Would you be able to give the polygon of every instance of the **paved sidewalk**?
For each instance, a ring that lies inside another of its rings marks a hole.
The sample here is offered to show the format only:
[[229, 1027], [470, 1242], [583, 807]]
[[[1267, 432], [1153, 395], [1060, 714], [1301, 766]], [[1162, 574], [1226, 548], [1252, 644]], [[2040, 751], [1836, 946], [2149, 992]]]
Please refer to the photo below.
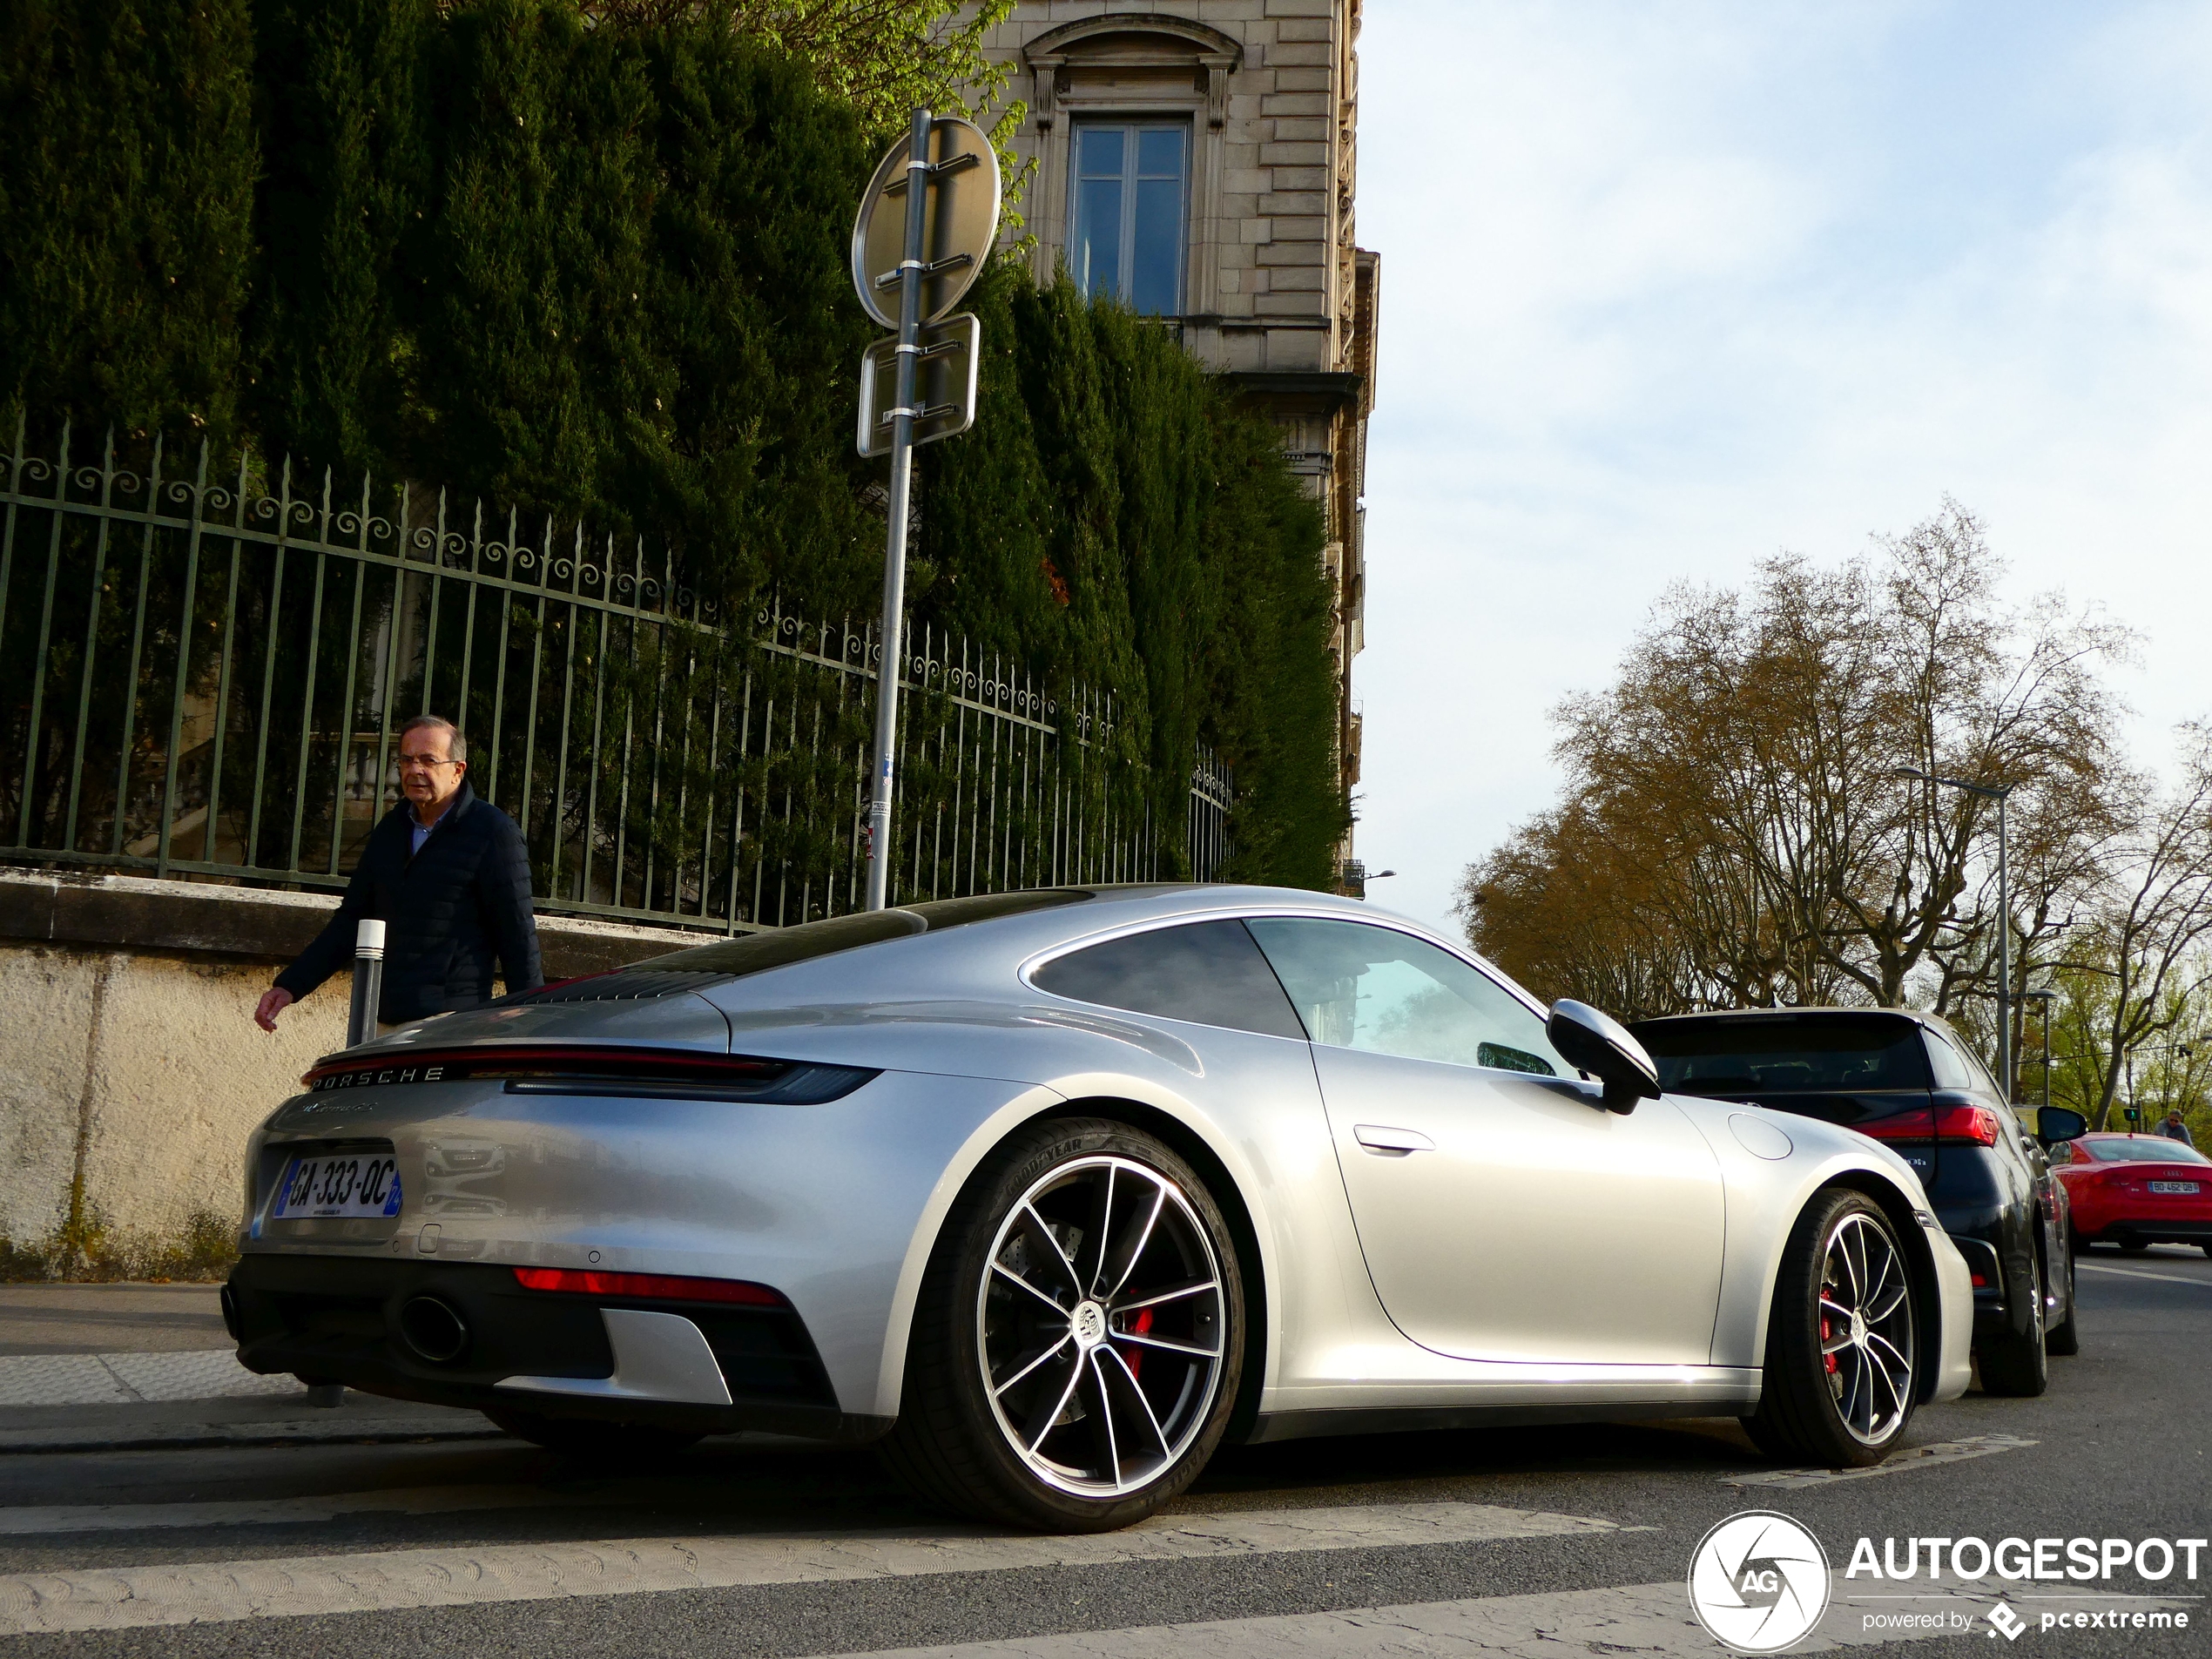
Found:
[[0, 1409], [218, 1399], [244, 1396], [305, 1394], [302, 1386], [293, 1377], [260, 1377], [239, 1365], [221, 1318], [218, 1287], [208, 1285], [113, 1284], [28, 1284], [0, 1285]]
[[0, 1284], [0, 1356], [209, 1351], [229, 1345], [219, 1306], [219, 1287], [211, 1285], [113, 1284]]
[[217, 1286], [124, 1283], [106, 1285], [0, 1284], [0, 1453], [371, 1440], [475, 1438], [496, 1433], [481, 1414], [347, 1393], [335, 1408], [314, 1406], [296, 1377], [258, 1375], [239, 1365], [221, 1320]]

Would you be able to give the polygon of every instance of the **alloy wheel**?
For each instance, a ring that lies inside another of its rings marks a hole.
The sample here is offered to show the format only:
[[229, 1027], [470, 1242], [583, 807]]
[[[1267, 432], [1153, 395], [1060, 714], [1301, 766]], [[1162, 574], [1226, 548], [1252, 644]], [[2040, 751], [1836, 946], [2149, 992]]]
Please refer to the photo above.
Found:
[[1888, 1233], [1864, 1211], [1852, 1211], [1838, 1218], [1824, 1246], [1819, 1304], [1820, 1350], [1829, 1392], [1845, 1429], [1864, 1445], [1877, 1446], [1894, 1433], [1909, 1410], [1914, 1387], [1912, 1313], [1906, 1265]]
[[999, 1225], [978, 1295], [977, 1352], [994, 1416], [1009, 1447], [1037, 1477], [1059, 1490], [1089, 1499], [1136, 1492], [1175, 1464], [1204, 1429], [1221, 1384], [1226, 1336], [1221, 1270], [1211, 1238], [1180, 1186], [1160, 1172], [1126, 1157], [1101, 1155], [1069, 1160], [1036, 1180]]

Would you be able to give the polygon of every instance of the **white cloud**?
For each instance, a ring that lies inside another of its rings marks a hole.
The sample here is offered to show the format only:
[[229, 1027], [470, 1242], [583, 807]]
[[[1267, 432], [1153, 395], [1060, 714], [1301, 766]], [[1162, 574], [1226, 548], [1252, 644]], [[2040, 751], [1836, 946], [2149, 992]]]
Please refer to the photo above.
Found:
[[1361, 236], [1385, 255], [1382, 352], [1368, 480], [1368, 649], [1354, 667], [1366, 724], [1360, 853], [1403, 873], [1377, 900], [1440, 921], [1458, 870], [1554, 794], [1546, 711], [1568, 691], [1602, 684], [1654, 597], [1676, 578], [1734, 583], [1777, 547], [1837, 557], [1931, 513], [1947, 490], [1983, 516], [2027, 592], [2060, 585], [2148, 632], [2148, 668], [2118, 682], [2141, 711], [2138, 745], [2155, 761], [2173, 721], [2212, 711], [2212, 133], [2201, 94], [2212, 58], [2212, 17], [2195, 8], [1932, 5], [1812, 9], [1397, 1], [1369, 9], [1362, 47]]

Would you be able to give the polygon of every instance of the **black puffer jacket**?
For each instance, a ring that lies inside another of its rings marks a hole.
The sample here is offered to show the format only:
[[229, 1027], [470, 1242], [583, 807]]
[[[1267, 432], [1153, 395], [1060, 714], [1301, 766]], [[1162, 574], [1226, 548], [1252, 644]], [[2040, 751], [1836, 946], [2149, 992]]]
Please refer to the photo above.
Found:
[[502, 811], [477, 799], [465, 780], [418, 853], [412, 853], [413, 806], [402, 799], [372, 829], [341, 905], [327, 927], [274, 982], [300, 1000], [352, 959], [358, 921], [378, 918], [388, 924], [379, 1019], [395, 1023], [477, 1006], [492, 999], [496, 958], [509, 993], [538, 988], [543, 981], [525, 846], [516, 825]]

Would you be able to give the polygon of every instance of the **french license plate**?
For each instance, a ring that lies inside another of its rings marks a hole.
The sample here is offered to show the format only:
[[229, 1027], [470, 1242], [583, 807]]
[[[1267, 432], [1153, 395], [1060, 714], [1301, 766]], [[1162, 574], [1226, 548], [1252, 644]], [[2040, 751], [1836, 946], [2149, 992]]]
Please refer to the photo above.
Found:
[[386, 1218], [398, 1216], [401, 1204], [401, 1182], [394, 1155], [370, 1151], [294, 1157], [290, 1161], [270, 1211], [271, 1219]]
[[2148, 1183], [2149, 1191], [2155, 1194], [2195, 1195], [2200, 1191], [2200, 1184], [2188, 1181], [2154, 1180]]

